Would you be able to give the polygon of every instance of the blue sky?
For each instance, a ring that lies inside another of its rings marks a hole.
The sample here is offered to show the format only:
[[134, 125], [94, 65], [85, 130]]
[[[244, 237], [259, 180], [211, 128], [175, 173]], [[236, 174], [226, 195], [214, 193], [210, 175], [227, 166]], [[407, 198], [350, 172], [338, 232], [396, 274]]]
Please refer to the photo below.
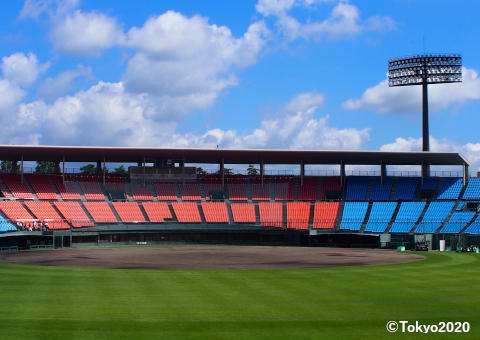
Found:
[[146, 1], [29, 0], [4, 2], [0, 15], [0, 121], [2, 128], [0, 144], [114, 145], [180, 147], [260, 148], [384, 150], [419, 150], [421, 146], [421, 88], [388, 88], [385, 83], [388, 58], [412, 54], [453, 52], [463, 54], [464, 83], [430, 86], [430, 123], [432, 150], [461, 152], [471, 161], [474, 169], [480, 168], [480, 139], [477, 124], [480, 100], [479, 17], [480, 4], [476, 1], [425, 1], [406, 0], [372, 1], [298, 0], [218, 1]]

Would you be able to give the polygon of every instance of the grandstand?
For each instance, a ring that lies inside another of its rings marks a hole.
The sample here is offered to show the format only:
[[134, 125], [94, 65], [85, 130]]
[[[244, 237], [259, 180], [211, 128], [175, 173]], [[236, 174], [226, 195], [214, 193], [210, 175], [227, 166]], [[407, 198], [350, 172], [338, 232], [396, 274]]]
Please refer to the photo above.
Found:
[[[480, 179], [464, 177], [419, 177], [387, 176], [384, 165], [377, 176], [345, 176], [345, 164], [347, 160], [352, 164], [439, 164], [464, 166], [464, 174], [468, 174], [468, 162], [456, 153], [419, 153], [284, 151], [164, 149], [101, 148], [35, 147], [0, 146], [0, 158], [18, 160], [31, 158], [40, 160], [65, 159], [66, 155], [74, 162], [104, 159], [107, 152], [112, 162], [137, 162], [127, 175], [121, 176], [104, 173], [97, 160], [97, 174], [65, 174], [5, 173], [0, 176], [0, 186], [3, 197], [0, 201], [0, 234], [15, 235], [20, 225], [46, 222], [50, 230], [80, 242], [95, 234], [96, 243], [103, 237], [117, 233], [143, 235], [170, 232], [205, 232], [205, 236], [222, 232], [230, 233], [240, 231], [250, 235], [259, 235], [263, 232], [283, 233], [290, 239], [293, 232], [309, 237], [309, 243], [321, 234], [328, 234], [337, 239], [350, 238], [359, 235], [371, 235], [393, 245], [395, 239], [415, 241], [418, 234], [430, 234], [432, 239], [441, 235], [480, 235], [477, 209], [480, 205]], [[145, 167], [138, 157], [154, 160], [168, 157], [179, 160], [179, 164], [202, 162], [214, 163], [221, 159], [220, 170], [226, 162], [250, 164], [261, 155], [260, 174], [249, 175], [197, 174], [188, 167], [159, 168]], [[264, 163], [295, 164], [301, 158], [300, 174], [265, 176]], [[304, 163], [319, 164], [341, 164], [338, 175], [304, 175]]]

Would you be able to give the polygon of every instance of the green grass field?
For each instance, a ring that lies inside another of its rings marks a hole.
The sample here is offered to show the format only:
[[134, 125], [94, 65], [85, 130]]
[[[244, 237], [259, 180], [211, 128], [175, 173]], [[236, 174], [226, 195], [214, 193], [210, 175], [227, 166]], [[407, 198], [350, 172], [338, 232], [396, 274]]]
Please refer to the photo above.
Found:
[[[424, 261], [393, 265], [287, 270], [163, 271], [131, 270], [111, 270], [31, 266], [0, 263], [0, 339], [194, 339], [230, 339], [235, 338], [304, 339], [441, 339], [480, 339], [480, 256], [472, 254], [440, 253], [429, 253]], [[441, 321], [469, 321], [471, 326], [470, 334], [415, 334], [387, 333], [385, 325], [388, 320], [418, 320], [423, 323], [437, 323]]]

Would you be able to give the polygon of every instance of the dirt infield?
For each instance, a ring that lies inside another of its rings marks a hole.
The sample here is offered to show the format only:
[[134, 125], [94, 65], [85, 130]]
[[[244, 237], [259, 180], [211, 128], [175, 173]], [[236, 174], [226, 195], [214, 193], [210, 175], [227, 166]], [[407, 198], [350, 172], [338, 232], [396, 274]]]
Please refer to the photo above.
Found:
[[23, 251], [13, 254], [3, 254], [0, 259], [12, 263], [55, 266], [90, 267], [124, 269], [253, 269], [325, 267], [397, 263], [420, 260], [422, 256], [389, 250], [369, 249], [323, 248], [291, 247], [249, 246], [162, 246], [158, 247], [76, 248], [51, 250]]

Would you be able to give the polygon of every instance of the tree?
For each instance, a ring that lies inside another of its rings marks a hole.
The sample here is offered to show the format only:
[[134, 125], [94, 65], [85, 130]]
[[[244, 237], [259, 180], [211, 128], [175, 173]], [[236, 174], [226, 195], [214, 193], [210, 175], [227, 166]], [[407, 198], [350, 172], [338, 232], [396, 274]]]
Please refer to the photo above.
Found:
[[92, 175], [97, 173], [97, 169], [95, 165], [93, 164], [88, 164], [80, 168], [82, 174], [90, 174]]
[[251, 164], [250, 163], [247, 169], [247, 174], [250, 176], [258, 175], [258, 172], [257, 168], [256, 168]]
[[120, 166], [114, 169], [113, 174], [117, 174], [126, 175], [128, 174], [128, 172], [125, 168], [124, 165], [120, 165]]
[[51, 161], [37, 161], [36, 169], [36, 173], [57, 173], [58, 167], [57, 169], [58, 164], [57, 162]]
[[208, 173], [201, 167], [196, 167], [196, 174], [199, 175], [205, 175]]
[[[233, 175], [233, 169], [231, 168], [224, 168], [224, 175]], [[219, 170], [215, 173], [217, 174], [221, 174], [220, 170]]]
[[2, 160], [1, 163], [1, 171], [5, 173], [9, 173], [14, 172], [14, 162], [12, 161], [8, 161]]

